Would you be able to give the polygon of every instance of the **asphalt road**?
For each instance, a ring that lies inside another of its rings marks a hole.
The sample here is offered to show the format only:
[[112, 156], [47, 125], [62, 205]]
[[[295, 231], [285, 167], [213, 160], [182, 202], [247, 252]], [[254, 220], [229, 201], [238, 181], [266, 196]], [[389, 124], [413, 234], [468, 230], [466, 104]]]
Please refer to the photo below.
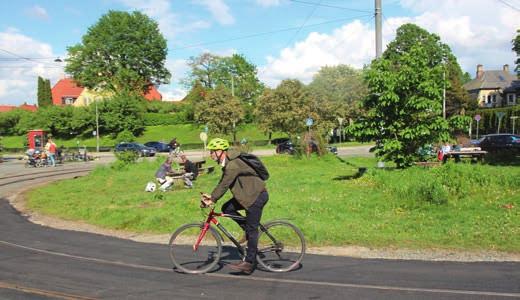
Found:
[[233, 274], [225, 265], [236, 258], [232, 253], [224, 258], [222, 268], [213, 273], [204, 275], [187, 275], [175, 272], [169, 259], [167, 246], [135, 242], [96, 234], [55, 229], [33, 224], [9, 205], [5, 197], [30, 184], [37, 184], [59, 173], [65, 173], [54, 178], [77, 176], [71, 170], [87, 170], [95, 163], [81, 163], [55, 168], [37, 169], [25, 169], [20, 165], [7, 163], [0, 166], [0, 299], [237, 299], [470, 299], [520, 299], [520, 263], [510, 262], [440, 262], [364, 259], [311, 255], [305, 256], [301, 268], [290, 273], [278, 274], [258, 270], [249, 276]]

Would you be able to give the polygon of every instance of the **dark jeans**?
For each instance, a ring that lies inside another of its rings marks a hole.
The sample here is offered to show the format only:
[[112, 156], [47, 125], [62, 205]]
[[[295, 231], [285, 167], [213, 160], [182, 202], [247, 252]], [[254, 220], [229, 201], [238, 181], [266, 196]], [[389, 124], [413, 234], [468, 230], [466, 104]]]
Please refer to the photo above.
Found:
[[258, 229], [262, 214], [263, 208], [268, 201], [269, 197], [267, 192], [262, 192], [248, 209], [245, 209], [234, 197], [222, 205], [222, 212], [226, 214], [237, 216], [242, 216], [237, 210], [246, 210], [246, 216], [245, 220], [235, 220], [240, 227], [245, 231], [247, 239], [247, 252], [245, 261], [253, 264], [256, 260], [256, 256], [258, 244], [258, 238], [259, 234]]

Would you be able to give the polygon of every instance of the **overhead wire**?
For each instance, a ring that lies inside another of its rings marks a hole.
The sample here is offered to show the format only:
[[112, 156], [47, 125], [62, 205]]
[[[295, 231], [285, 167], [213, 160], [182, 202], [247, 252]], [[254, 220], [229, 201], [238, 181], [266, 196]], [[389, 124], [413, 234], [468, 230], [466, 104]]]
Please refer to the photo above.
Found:
[[372, 11], [367, 10], [363, 10], [355, 9], [344, 7], [331, 5], [325, 4], [318, 3], [306, 1], [296, 0], [290, 0], [291, 2], [305, 4], [310, 5], [314, 5], [324, 7], [339, 9], [346, 10], [354, 11], [359, 12], [369, 13]]
[[8, 50], [2, 49], [0, 47], [0, 51], [4, 52], [10, 55], [14, 56], [20, 60], [24, 60], [30, 62], [39, 64], [49, 68], [58, 67], [58, 66], [54, 64], [54, 65], [39, 61], [38, 61], [35, 59], [27, 57], [22, 56]]
[[507, 2], [504, 0], [496, 0], [499, 2], [519, 12], [520, 12], [520, 9]]
[[231, 38], [226, 39], [207, 42], [198, 43], [185, 46], [181, 47], [175, 47], [171, 50], [179, 50], [209, 45], [216, 44], [245, 39], [261, 36], [296, 30], [301, 27], [302, 28], [316, 27], [317, 26], [351, 20], [357, 18], [361, 18], [371, 16], [371, 14], [362, 15], [346, 18], [342, 18], [308, 25], [302, 26], [285, 28], [276, 30], [258, 33], [247, 35]]
[[307, 16], [302, 24], [297, 30], [293, 36], [289, 40], [285, 48], [289, 46], [299, 33], [301, 30], [306, 24], [309, 19], [313, 16], [319, 5], [320, 3], [321, 5], [322, 0], [318, 0], [320, 1], [315, 5], [311, 11]]

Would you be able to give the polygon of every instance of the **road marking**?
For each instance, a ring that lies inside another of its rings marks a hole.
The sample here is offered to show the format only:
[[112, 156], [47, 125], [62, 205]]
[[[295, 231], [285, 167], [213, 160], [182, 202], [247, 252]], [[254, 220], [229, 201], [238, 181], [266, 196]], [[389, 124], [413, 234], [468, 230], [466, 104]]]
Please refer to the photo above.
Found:
[[[270, 278], [250, 276], [240, 276], [228, 274], [209, 273], [197, 276], [204, 276], [222, 278], [226, 278], [236, 280], [246, 280], [258, 282], [258, 281], [304, 285], [325, 286], [365, 289], [399, 291], [427, 293], [450, 294], [502, 297], [516, 298], [520, 298], [520, 293], [512, 293], [465, 290], [443, 289], [421, 288], [414, 288], [394, 286], [377, 285], [357, 284], [326, 282], [320, 281], [320, 282], [304, 280], [296, 280], [276, 278]], [[35, 252], [81, 260], [86, 261], [90, 261], [104, 264], [128, 267], [147, 270], [163, 272], [172, 272], [173, 268], [158, 267], [114, 261], [96, 258], [79, 256], [58, 252], [34, 248], [0, 240], [0, 244], [28, 250]]]
[[45, 296], [52, 297], [60, 299], [72, 300], [76, 299], [85, 300], [93, 300], [97, 298], [92, 298], [59, 292], [40, 289], [32, 288], [15, 284], [0, 281], [0, 289], [7, 289], [21, 291], [25, 293], [28, 293], [32, 294]]

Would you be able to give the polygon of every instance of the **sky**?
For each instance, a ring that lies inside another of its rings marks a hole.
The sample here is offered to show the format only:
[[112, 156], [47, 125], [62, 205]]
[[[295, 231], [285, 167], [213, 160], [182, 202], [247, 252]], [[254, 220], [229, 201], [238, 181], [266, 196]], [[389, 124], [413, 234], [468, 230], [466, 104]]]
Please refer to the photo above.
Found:
[[[158, 87], [165, 100], [180, 100], [186, 93], [186, 88], [179, 81], [186, 77], [188, 60], [205, 52], [225, 56], [235, 53], [244, 55], [248, 61], [257, 66], [259, 79], [268, 86], [275, 87], [285, 78], [298, 79], [307, 84], [322, 67], [346, 64], [359, 69], [375, 58], [374, 0], [160, 0], [100, 0], [78, 1], [56, 0], [0, 0], [0, 105], [36, 104], [37, 76], [50, 79], [52, 87], [64, 75], [64, 62], [55, 62], [56, 58], [66, 59], [68, 47], [80, 43], [83, 34], [110, 10], [141, 11], [156, 21], [168, 45], [167, 67], [172, 74], [171, 83]], [[401, 24], [412, 23], [440, 36], [442, 42], [450, 46], [463, 70], [475, 77], [477, 64], [482, 64], [485, 70], [501, 70], [506, 63], [514, 71], [516, 55], [512, 50], [511, 42], [520, 26], [520, 0], [382, 0], [383, 32], [383, 52], [388, 43], [394, 39], [396, 30]]]

